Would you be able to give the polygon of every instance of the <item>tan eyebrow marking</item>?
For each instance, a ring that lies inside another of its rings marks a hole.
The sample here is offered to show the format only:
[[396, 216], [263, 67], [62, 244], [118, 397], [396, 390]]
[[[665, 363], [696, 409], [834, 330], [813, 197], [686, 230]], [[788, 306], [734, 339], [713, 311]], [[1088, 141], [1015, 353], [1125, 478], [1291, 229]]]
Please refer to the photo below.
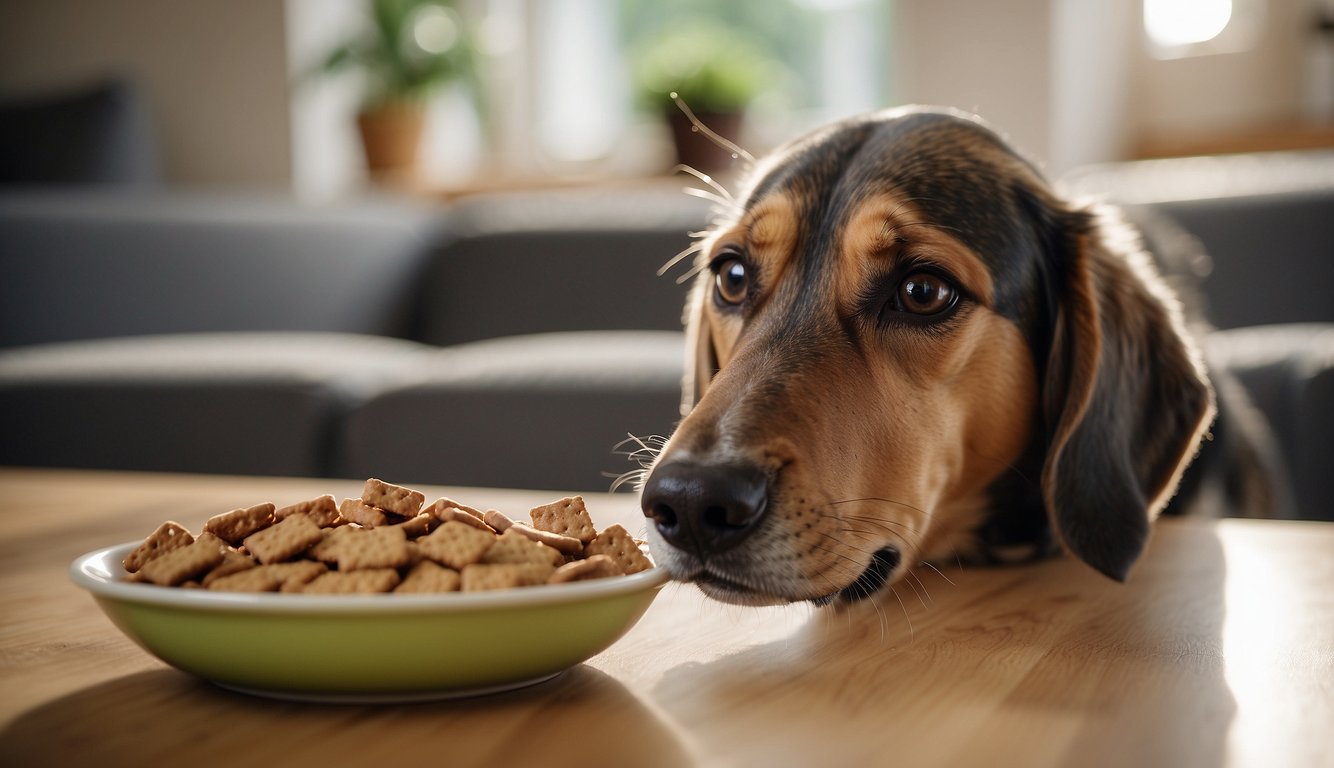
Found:
[[885, 195], [867, 201], [850, 216], [843, 244], [843, 271], [846, 276], [841, 282], [844, 296], [854, 295], [858, 286], [865, 285], [877, 270], [875, 257], [896, 251], [900, 242], [951, 272], [975, 298], [985, 306], [992, 306], [994, 286], [990, 271], [982, 260], [969, 248], [951, 234], [948, 227], [938, 226], [928, 221], [911, 202], [894, 195]]

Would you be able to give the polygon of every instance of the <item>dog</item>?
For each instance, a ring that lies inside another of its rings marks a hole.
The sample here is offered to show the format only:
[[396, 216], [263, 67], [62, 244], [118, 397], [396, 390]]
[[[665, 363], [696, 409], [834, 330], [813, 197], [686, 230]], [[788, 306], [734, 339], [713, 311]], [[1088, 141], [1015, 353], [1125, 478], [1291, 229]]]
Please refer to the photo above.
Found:
[[[640, 492], [651, 550], [676, 581], [693, 582], [709, 597], [740, 604], [847, 603], [875, 594], [922, 563], [963, 561], [1008, 562], [1049, 556], [1062, 549], [1112, 579], [1124, 581], [1145, 547], [1153, 520], [1168, 505], [1183, 507], [1202, 484], [1183, 473], [1201, 451], [1224, 454], [1219, 398], [1179, 300], [1132, 228], [1114, 208], [1065, 200], [996, 131], [974, 115], [912, 106], [833, 123], [781, 147], [755, 165], [736, 204], [702, 238], [686, 312], [687, 361], [681, 421], [649, 468]], [[1232, 495], [1264, 498], [1260, 476], [1225, 456], [1211, 463], [1216, 474], [1247, 480]]]

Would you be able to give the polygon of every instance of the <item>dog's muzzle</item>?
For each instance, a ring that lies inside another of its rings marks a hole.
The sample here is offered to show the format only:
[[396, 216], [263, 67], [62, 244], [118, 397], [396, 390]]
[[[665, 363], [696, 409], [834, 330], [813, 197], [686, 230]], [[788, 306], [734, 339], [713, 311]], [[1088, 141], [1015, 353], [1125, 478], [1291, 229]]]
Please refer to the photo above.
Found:
[[702, 559], [737, 546], [754, 530], [766, 512], [768, 497], [768, 476], [761, 468], [745, 464], [709, 464], [686, 460], [677, 460], [659, 465], [653, 470], [642, 491], [641, 502], [644, 515], [651, 519], [666, 543]]

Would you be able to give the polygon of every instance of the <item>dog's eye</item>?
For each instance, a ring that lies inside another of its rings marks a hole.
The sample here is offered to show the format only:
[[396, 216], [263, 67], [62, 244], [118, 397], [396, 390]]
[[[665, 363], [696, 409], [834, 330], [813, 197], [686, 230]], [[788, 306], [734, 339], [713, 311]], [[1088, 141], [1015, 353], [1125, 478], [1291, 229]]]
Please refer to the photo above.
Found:
[[933, 273], [920, 271], [909, 274], [899, 285], [897, 293], [898, 307], [900, 311], [923, 316], [937, 315], [953, 307], [958, 300], [958, 291], [950, 282]]
[[731, 305], [739, 305], [745, 300], [748, 292], [749, 280], [746, 265], [740, 259], [733, 257], [719, 260], [714, 269], [717, 296], [724, 302]]

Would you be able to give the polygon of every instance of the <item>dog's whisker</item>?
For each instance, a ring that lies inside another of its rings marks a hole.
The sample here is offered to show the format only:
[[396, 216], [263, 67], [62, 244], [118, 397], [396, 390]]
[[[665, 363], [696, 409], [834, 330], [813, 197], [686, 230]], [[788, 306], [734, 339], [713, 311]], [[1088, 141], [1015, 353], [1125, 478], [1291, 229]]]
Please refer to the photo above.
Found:
[[736, 205], [733, 201], [722, 197], [715, 193], [702, 189], [694, 187], [685, 187], [682, 191], [688, 195], [700, 198], [724, 207], [730, 208]]
[[701, 261], [692, 267], [691, 269], [676, 280], [676, 284], [683, 284], [693, 278], [708, 267], [707, 262]]
[[926, 602], [922, 595], [909, 579], [905, 578], [902, 582], [911, 589], [918, 598], [920, 603], [921, 603], [925, 609], [927, 606]]
[[939, 575], [948, 583], [952, 586], [956, 586], [953, 581], [932, 563], [924, 561], [920, 564], [931, 569]]
[[898, 602], [900, 606], [910, 631], [910, 643], [915, 642], [915, 630], [909, 613], [901, 597], [894, 586], [890, 584], [890, 591]]
[[614, 477], [613, 481], [610, 485], [608, 492], [614, 493], [624, 486], [632, 483], [641, 484], [646, 477], [647, 473], [647, 469], [634, 469], [618, 475], [614, 475], [605, 472], [603, 476]]
[[687, 164], [678, 164], [673, 170], [673, 172], [684, 172], [694, 177], [707, 185], [716, 192], [721, 199], [720, 202], [734, 208], [737, 207], [737, 202], [734, 196], [722, 185], [710, 176]]
[[740, 157], [749, 163], [754, 163], [754, 156], [734, 143], [726, 139], [710, 129], [697, 117], [685, 101], [675, 92], [671, 92], [669, 96], [692, 124], [694, 130], [701, 132], [718, 146], [733, 153], [734, 158]]
[[[918, 600], [922, 603], [922, 608], [931, 608], [926, 604], [929, 599], [933, 604], [936, 600], [931, 600], [931, 593], [927, 591], [926, 584], [923, 584], [921, 579], [913, 571], [909, 571], [903, 575], [903, 583], [911, 587], [913, 592], [918, 592]], [[911, 586], [916, 580], [916, 587]], [[919, 586], [922, 591], [918, 591]]]
[[689, 256], [699, 252], [704, 248], [705, 243], [702, 241], [696, 241], [678, 253], [670, 259], [656, 271], [656, 275], [660, 277], [681, 261]]
[[861, 497], [831, 502], [824, 506], [834, 506], [851, 503], [864, 502], [872, 501], [892, 504], [906, 508], [925, 516], [927, 512], [919, 507], [898, 500], [881, 497]]

